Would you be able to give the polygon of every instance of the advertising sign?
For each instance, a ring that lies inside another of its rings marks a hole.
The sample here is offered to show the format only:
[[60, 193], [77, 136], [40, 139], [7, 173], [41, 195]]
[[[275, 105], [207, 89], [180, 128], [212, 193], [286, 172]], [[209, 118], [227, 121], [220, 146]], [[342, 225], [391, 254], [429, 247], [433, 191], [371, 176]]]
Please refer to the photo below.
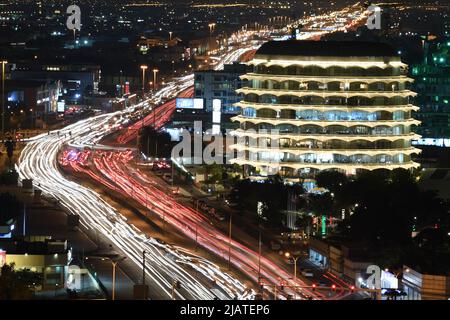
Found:
[[177, 98], [176, 101], [176, 108], [179, 109], [203, 109], [203, 99], [197, 98], [194, 99], [190, 98]]

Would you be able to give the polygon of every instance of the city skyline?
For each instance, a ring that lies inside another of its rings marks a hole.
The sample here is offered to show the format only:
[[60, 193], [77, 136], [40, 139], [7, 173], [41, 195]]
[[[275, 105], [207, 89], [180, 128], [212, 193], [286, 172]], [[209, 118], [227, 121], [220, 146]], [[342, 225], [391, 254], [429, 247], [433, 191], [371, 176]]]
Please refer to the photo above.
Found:
[[[443, 1], [391, 1], [375, 4], [347, 0], [307, 2], [289, 1], [96, 1], [6, 1], [0, 7], [0, 35], [2, 146], [0, 157], [0, 298], [7, 300], [75, 300], [79, 299], [152, 300], [288, 300], [447, 300], [450, 292], [444, 284], [450, 278], [450, 195], [449, 180], [450, 74], [450, 5]], [[195, 314], [203, 309], [186, 309], [179, 314]], [[6, 283], [14, 283], [16, 290], [6, 290]]]

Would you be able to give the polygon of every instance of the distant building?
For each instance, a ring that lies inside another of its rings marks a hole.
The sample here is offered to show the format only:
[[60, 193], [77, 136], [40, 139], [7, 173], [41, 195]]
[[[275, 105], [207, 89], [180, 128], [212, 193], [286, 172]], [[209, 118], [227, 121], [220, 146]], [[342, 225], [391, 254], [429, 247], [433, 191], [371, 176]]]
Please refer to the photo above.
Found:
[[242, 95], [235, 91], [246, 85], [247, 81], [240, 79], [240, 76], [247, 72], [247, 66], [239, 63], [224, 65], [224, 70], [208, 70], [195, 72], [195, 85], [194, 98], [199, 98], [204, 99], [205, 112], [211, 112], [213, 109], [213, 100], [217, 99], [221, 101], [222, 108], [221, 112], [227, 114], [236, 114], [240, 112], [240, 108], [234, 105], [234, 104], [242, 99]]
[[249, 84], [236, 91], [245, 97], [236, 105], [242, 108], [242, 114], [233, 118], [241, 127], [233, 133], [240, 138], [234, 148], [240, 153], [232, 162], [246, 166], [247, 174], [265, 176], [277, 174], [287, 178], [311, 175], [318, 171], [330, 169], [339, 170], [347, 174], [355, 174], [359, 170], [414, 168], [420, 166], [411, 160], [411, 155], [421, 151], [411, 146], [411, 140], [419, 138], [412, 131], [412, 127], [421, 123], [411, 117], [411, 112], [418, 109], [411, 100], [416, 94], [408, 89], [408, 84], [414, 80], [406, 76], [407, 67], [400, 59], [396, 50], [388, 45], [380, 43], [344, 41], [304, 41], [291, 40], [268, 42], [260, 47], [249, 65], [253, 66], [253, 71], [241, 77]]
[[402, 280], [403, 290], [406, 292], [408, 300], [450, 300], [450, 274], [429, 274], [415, 270], [407, 266], [403, 266], [403, 276]]
[[421, 108], [415, 117], [423, 123], [418, 127], [417, 132], [422, 135], [423, 140], [418, 141], [422, 144], [433, 144], [433, 139], [437, 145], [439, 141], [450, 138], [450, 38], [444, 39], [433, 39], [424, 41], [424, 58], [421, 64], [413, 66], [411, 74], [415, 79], [415, 91], [419, 92], [415, 103]]
[[61, 88], [60, 81], [41, 80], [43, 81], [35, 80], [6, 80], [5, 82], [6, 108], [11, 111], [20, 108], [26, 108], [27, 112], [31, 110], [37, 115], [45, 113], [54, 112], [57, 110], [57, 104]]
[[[345, 242], [337, 239], [322, 239], [311, 237], [309, 244], [309, 260], [317, 266], [328, 271], [335, 276], [358, 288], [365, 288], [370, 287], [371, 283], [367, 283], [370, 276], [367, 272], [368, 266], [374, 266], [373, 262], [376, 258], [377, 253], [369, 251], [363, 245]], [[387, 270], [380, 270], [380, 289], [384, 289], [379, 292], [383, 295], [382, 299], [386, 299], [387, 293], [383, 292], [387, 289], [399, 289], [399, 280], [397, 276]]]
[[94, 94], [98, 93], [98, 88], [101, 77], [101, 71], [99, 66], [95, 65], [85, 65], [47, 64], [39, 65], [32, 63], [16, 63], [11, 67], [10, 78], [14, 80], [19, 80], [60, 81], [62, 88], [61, 97], [67, 103], [77, 104], [85, 94]]
[[41, 274], [43, 278], [43, 282], [41, 290], [53, 290], [56, 288], [64, 288], [69, 264], [71, 260], [71, 251], [67, 246], [67, 241], [53, 240], [48, 237], [28, 237], [26, 241], [18, 240], [0, 240], [0, 247], [1, 263], [5, 264], [15, 263], [14, 270], [22, 270], [24, 269]]

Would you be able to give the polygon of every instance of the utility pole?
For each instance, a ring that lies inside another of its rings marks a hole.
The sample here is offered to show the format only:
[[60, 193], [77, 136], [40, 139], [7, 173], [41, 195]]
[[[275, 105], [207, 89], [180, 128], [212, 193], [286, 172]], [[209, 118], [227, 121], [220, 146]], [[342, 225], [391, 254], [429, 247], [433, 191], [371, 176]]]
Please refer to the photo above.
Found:
[[172, 191], [173, 191], [174, 185], [174, 164], [172, 160], [171, 166], [171, 170], [172, 168], [171, 173], [172, 177], [171, 182]]
[[143, 272], [143, 285], [145, 285], [145, 261], [146, 263], [145, 258], [146, 251], [144, 249], [143, 254], [142, 264]]
[[116, 274], [116, 267], [118, 262], [116, 261], [112, 261], [113, 268], [112, 273], [112, 300], [115, 300], [115, 290]]
[[231, 270], [231, 249], [232, 231], [232, 213], [230, 213], [229, 228], [229, 246], [228, 265], [228, 269]]
[[198, 247], [198, 228], [196, 224], [195, 229], [195, 243], [196, 243], [195, 247], [195, 251], [197, 251]]
[[258, 253], [258, 281], [260, 281], [261, 275], [261, 233], [260, 228], [258, 228], [259, 232], [259, 245], [258, 243], [259, 248]]
[[5, 123], [5, 81], [5, 66], [8, 62], [5, 60], [1, 61], [0, 62], [2, 65], [2, 95], [1, 99], [2, 103], [2, 139], [4, 139]]

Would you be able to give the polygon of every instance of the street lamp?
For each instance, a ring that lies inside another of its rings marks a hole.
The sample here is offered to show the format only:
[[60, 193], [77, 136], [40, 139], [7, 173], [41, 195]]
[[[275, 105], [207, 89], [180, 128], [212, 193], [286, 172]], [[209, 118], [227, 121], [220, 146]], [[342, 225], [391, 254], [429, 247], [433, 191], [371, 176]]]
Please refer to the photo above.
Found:
[[212, 23], [208, 24], [208, 26], [210, 31], [210, 35], [213, 33], [215, 25], [217, 25], [215, 23]]
[[2, 136], [4, 135], [5, 119], [5, 103], [4, 99], [5, 93], [5, 66], [8, 62], [5, 60], [0, 61], [0, 62], [2, 65], [2, 105]]
[[159, 70], [157, 69], [153, 69], [153, 78], [154, 88], [155, 92], [157, 88], [157, 72], [159, 72]]
[[292, 255], [288, 252], [286, 252], [285, 255], [286, 258], [292, 258], [294, 261], [294, 281], [296, 281], [297, 277], [297, 262], [300, 257], [301, 256], [298, 256], [296, 257]]
[[112, 300], [115, 300], [115, 293], [116, 275], [116, 267], [119, 262], [127, 258], [125, 257], [121, 257], [120, 259], [114, 260], [110, 259], [111, 262], [113, 267], [112, 280]]
[[145, 65], [141, 65], [140, 67], [142, 71], [142, 92], [144, 96], [145, 88], [145, 73], [148, 68], [149, 67]]
[[[118, 263], [126, 259], [126, 257], [120, 257], [116, 259], [108, 257], [90, 257], [95, 259], [95, 258], [103, 260], [109, 260], [111, 263], [113, 268], [112, 271], [112, 296], [111, 294], [112, 300], [115, 300], [115, 293], [116, 275], [116, 268]], [[89, 257], [86, 257], [86, 259], [87, 261]]]
[[233, 214], [231, 213], [230, 212], [229, 227], [229, 235], [228, 258], [228, 270], [231, 270], [231, 254], [232, 236], [232, 218]]

